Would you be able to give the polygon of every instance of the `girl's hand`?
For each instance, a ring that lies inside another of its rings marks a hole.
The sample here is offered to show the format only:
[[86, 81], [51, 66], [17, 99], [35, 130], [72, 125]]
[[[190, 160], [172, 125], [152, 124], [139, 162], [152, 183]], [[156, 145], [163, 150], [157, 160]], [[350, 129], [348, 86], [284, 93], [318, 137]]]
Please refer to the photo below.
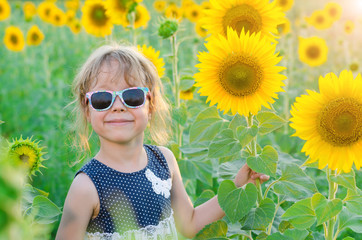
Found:
[[260, 183], [262, 183], [268, 180], [269, 180], [269, 176], [261, 173], [258, 173], [249, 168], [250, 167], [246, 164], [244, 164], [244, 165], [238, 172], [234, 180], [235, 185], [239, 188], [248, 183], [252, 183], [255, 184], [255, 180], [259, 178], [260, 179]]

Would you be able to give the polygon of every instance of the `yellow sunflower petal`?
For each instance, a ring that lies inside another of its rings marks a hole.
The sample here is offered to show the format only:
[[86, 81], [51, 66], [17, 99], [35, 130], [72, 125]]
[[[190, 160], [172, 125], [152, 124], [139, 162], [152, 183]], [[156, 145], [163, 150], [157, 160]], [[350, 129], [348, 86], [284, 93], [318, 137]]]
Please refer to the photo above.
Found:
[[227, 113], [229, 110], [233, 114], [237, 113], [247, 116], [251, 113], [255, 115], [260, 110], [262, 106], [269, 108], [269, 104], [274, 102], [273, 98], [277, 98], [276, 92], [283, 91], [281, 87], [285, 84], [281, 81], [287, 77], [278, 73], [286, 68], [273, 66], [269, 63], [277, 64], [281, 59], [277, 54], [274, 54], [275, 49], [275, 45], [269, 44], [265, 38], [261, 38], [261, 33], [254, 34], [247, 33], [243, 30], [239, 33], [228, 27], [227, 38], [221, 35], [210, 37], [205, 45], [209, 52], [207, 53], [200, 53], [198, 56], [200, 63], [196, 65], [200, 71], [194, 75], [195, 79], [195, 86], [200, 87], [198, 91], [201, 96], [207, 96], [207, 101], [212, 105], [217, 104], [217, 108]]
[[338, 77], [333, 73], [328, 74], [324, 77], [319, 77], [319, 82], [320, 94], [312, 91], [307, 91], [308, 95], [304, 95], [297, 97], [291, 111], [291, 122], [290, 126], [296, 130], [295, 135], [306, 141], [302, 149], [310, 157], [313, 162], [317, 161], [320, 169], [327, 167], [333, 170], [349, 172], [354, 164], [358, 170], [361, 165], [362, 129], [362, 99], [361, 95], [362, 87], [362, 77], [359, 75], [354, 79], [352, 72], [343, 70]]

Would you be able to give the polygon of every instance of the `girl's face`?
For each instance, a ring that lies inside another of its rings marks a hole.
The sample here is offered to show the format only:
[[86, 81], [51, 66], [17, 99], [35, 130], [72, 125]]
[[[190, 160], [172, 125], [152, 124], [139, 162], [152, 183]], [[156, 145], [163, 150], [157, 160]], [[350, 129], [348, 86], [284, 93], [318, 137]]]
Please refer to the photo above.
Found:
[[[126, 144], [143, 142], [143, 137], [150, 115], [149, 100], [147, 100], [143, 106], [138, 108], [127, 108], [122, 102], [118, 95], [111, 106], [108, 110], [102, 111], [96, 111], [88, 103], [88, 107], [86, 111], [87, 120], [91, 124], [93, 129], [99, 136], [101, 145], [109, 143], [113, 143]], [[116, 80], [112, 79], [118, 68], [118, 63], [112, 60], [109, 64], [103, 64], [96, 83], [88, 90], [91, 91], [107, 90], [114, 91], [120, 91], [130, 87], [123, 78]]]

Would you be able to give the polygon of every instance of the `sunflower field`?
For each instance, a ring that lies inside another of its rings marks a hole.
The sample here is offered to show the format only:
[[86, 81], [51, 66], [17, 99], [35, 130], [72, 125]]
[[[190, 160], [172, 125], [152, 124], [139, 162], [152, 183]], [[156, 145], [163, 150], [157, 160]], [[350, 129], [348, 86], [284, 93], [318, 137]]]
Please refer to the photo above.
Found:
[[[89, 150], [80, 149], [76, 143], [77, 136], [74, 122], [72, 82], [80, 67], [92, 52], [100, 46], [114, 42], [135, 47], [154, 64], [163, 84], [165, 97], [171, 106], [171, 140], [165, 144], [176, 156], [185, 188], [195, 208], [217, 195], [218, 203], [227, 216], [205, 226], [193, 239], [310, 240], [314, 239], [345, 240], [362, 239], [362, 178], [362, 78], [362, 0], [208, 0], [0, 0], [0, 129], [0, 239], [55, 239], [67, 193], [77, 170], [95, 154], [99, 145], [96, 133], [90, 134]], [[237, 188], [232, 180], [245, 162], [252, 170], [271, 176], [263, 185], [258, 182]], [[145, 143], [157, 144], [145, 133]], [[179, 234], [179, 239], [189, 239]]]

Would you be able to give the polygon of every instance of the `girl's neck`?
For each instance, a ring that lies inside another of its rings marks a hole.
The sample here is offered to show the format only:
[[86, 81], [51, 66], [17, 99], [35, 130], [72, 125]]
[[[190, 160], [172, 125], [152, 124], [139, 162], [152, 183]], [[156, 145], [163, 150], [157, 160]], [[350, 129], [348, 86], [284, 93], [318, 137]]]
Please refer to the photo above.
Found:
[[142, 165], [146, 162], [147, 164], [147, 155], [143, 146], [143, 141], [139, 141], [125, 144], [107, 142], [107, 144], [102, 144], [101, 140], [101, 146], [99, 152], [93, 157], [104, 163], [118, 168], [119, 167], [131, 168], [135, 167], [136, 168]]

